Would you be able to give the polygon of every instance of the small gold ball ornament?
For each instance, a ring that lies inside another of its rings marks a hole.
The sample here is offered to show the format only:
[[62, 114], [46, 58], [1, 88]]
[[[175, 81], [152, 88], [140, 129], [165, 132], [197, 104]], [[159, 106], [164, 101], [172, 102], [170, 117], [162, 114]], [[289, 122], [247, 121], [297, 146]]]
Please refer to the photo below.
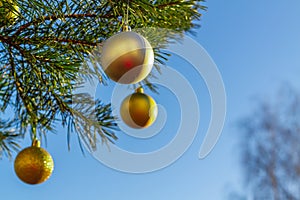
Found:
[[2, 0], [4, 1], [0, 1], [0, 28], [2, 25], [6, 25], [13, 22], [18, 15], [19, 9], [19, 8], [14, 0]]
[[142, 88], [138, 88], [135, 93], [132, 94], [126, 97], [122, 102], [120, 111], [121, 117], [124, 123], [133, 128], [139, 129], [148, 127], [153, 124], [156, 119], [158, 111], [156, 102], [155, 101], [152, 97], [143, 93], [143, 89]]
[[14, 168], [17, 176], [24, 182], [28, 184], [39, 184], [45, 181], [51, 176], [54, 166], [53, 160], [50, 154], [44, 149], [40, 147], [40, 143], [38, 140], [34, 140], [32, 146], [24, 149], [20, 152], [18, 154], [15, 160], [14, 164]]
[[101, 59], [101, 65], [107, 76], [114, 81], [123, 84], [131, 84], [139, 82], [146, 78], [151, 71], [154, 61], [154, 53], [152, 48], [149, 42], [144, 37], [139, 34], [132, 31], [125, 31], [117, 34], [111, 37], [104, 42], [102, 50]]

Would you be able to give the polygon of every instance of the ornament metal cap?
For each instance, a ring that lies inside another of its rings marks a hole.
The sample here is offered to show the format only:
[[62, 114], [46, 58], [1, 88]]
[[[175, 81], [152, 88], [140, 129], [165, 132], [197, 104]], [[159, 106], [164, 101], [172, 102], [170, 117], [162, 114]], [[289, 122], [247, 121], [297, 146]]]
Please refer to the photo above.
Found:
[[38, 139], [34, 138], [32, 142], [32, 146], [36, 147], [40, 147], [40, 141]]
[[131, 27], [128, 25], [124, 25], [122, 28], [123, 33], [124, 32], [131, 31]]
[[144, 89], [142, 87], [138, 87], [135, 91], [137, 93], [144, 93]]

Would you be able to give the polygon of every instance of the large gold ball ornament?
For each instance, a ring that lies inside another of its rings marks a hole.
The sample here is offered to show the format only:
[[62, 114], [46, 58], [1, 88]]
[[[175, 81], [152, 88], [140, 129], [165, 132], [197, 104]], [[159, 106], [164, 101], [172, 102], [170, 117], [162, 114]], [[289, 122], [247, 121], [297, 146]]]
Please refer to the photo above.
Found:
[[154, 61], [154, 53], [152, 48], [149, 42], [144, 37], [137, 33], [130, 31], [125, 31], [117, 34], [111, 37], [104, 42], [102, 50], [101, 59], [101, 65], [107, 76], [114, 81], [119, 83], [126, 84], [131, 84], [139, 82], [146, 78], [151, 71]]
[[153, 124], [157, 116], [158, 111], [156, 102], [155, 101], [152, 97], [143, 93], [143, 89], [139, 87], [136, 91], [136, 92], [126, 97], [123, 101], [121, 105], [120, 114], [123, 121], [126, 124], [130, 127], [138, 129], [144, 128], [148, 127]]
[[19, 9], [19, 8], [14, 0], [3, 0], [1, 1], [0, 2], [0, 27], [8, 24], [13, 22], [18, 15]]
[[51, 176], [54, 166], [53, 160], [50, 154], [44, 149], [40, 147], [39, 142], [40, 141], [34, 141], [32, 146], [24, 149], [20, 152], [18, 154], [15, 160], [14, 164], [14, 168], [17, 176], [24, 182], [28, 184], [37, 184], [41, 183], [45, 181]]

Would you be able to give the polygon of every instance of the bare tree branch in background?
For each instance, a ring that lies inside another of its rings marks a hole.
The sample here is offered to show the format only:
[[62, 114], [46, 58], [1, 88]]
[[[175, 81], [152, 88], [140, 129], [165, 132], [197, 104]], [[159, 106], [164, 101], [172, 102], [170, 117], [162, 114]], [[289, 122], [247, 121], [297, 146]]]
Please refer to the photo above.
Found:
[[286, 200], [293, 200], [300, 199], [300, 94], [295, 90], [289, 87], [280, 90], [274, 101], [268, 102], [260, 103], [257, 109], [249, 116], [243, 119], [239, 125], [241, 141], [241, 161], [244, 172], [246, 185], [251, 195], [248, 199]]

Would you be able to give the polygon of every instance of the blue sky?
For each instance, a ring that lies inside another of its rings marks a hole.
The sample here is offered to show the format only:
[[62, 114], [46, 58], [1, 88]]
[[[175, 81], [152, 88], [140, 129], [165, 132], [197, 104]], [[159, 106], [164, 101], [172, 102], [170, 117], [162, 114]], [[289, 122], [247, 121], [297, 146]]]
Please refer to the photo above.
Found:
[[[227, 114], [225, 126], [221, 137], [213, 151], [203, 160], [198, 159], [199, 148], [203, 140], [209, 121], [210, 103], [209, 94], [200, 76], [193, 76], [190, 80], [191, 84], [195, 86], [201, 112], [201, 119], [198, 133], [193, 143], [186, 153], [177, 161], [170, 166], [161, 170], [146, 174], [131, 174], [116, 171], [105, 166], [88, 154], [84, 157], [81, 153], [75, 134], [72, 139], [72, 149], [68, 153], [65, 130], [59, 129], [57, 135], [49, 134], [47, 150], [51, 153], [55, 162], [55, 170], [51, 178], [43, 184], [36, 186], [26, 185], [19, 181], [13, 170], [13, 163], [4, 158], [0, 163], [0, 171], [1, 199], [17, 200], [22, 199], [63, 200], [67, 199], [78, 200], [100, 199], [113, 200], [125, 199], [162, 200], [166, 199], [179, 200], [185, 199], [192, 200], [206, 199], [213, 200], [224, 199], [230, 190], [241, 190], [242, 176], [238, 160], [239, 149], [236, 145], [239, 135], [235, 125], [238, 119], [251, 112], [259, 99], [272, 100], [272, 96], [284, 82], [288, 82], [299, 90], [300, 60], [300, 12], [300, 1], [296, 0], [282, 1], [252, 1], [240, 0], [230, 1], [220, 0], [216, 1], [208, 0], [206, 4], [208, 8], [207, 12], [203, 13], [202, 26], [193, 38], [206, 49], [217, 65], [222, 75], [227, 93]], [[176, 130], [176, 122], [180, 119], [178, 114], [168, 114], [168, 119], [162, 132], [148, 140], [139, 140], [130, 138], [120, 132], [117, 144], [124, 149], [139, 152], [145, 152], [156, 149], [164, 145], [173, 137]], [[165, 88], [161, 88], [160, 95], [151, 94], [159, 104], [164, 105], [167, 112], [178, 113], [178, 103], [173, 95]], [[184, 60], [174, 57], [168, 64], [188, 78], [194, 74], [192, 69]], [[98, 88], [98, 93], [105, 94], [112, 88]], [[28, 145], [30, 141], [26, 140], [24, 146]], [[103, 99], [109, 99], [108, 95]]]

